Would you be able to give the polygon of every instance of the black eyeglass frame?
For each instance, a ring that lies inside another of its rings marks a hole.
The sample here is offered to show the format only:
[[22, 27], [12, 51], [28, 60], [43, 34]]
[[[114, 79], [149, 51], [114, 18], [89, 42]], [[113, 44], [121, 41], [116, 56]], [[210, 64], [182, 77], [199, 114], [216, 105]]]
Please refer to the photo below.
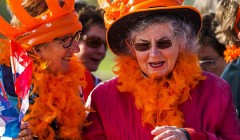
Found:
[[[202, 68], [209, 68], [210, 65], [209, 64], [211, 64], [211, 66], [215, 66], [215, 63], [218, 61], [219, 57], [217, 57], [216, 59], [209, 59], [209, 60], [199, 60], [199, 64]], [[209, 66], [207, 66], [208, 64]]]
[[[77, 42], [79, 42], [81, 38], [81, 31], [77, 31], [73, 36], [68, 36], [62, 39], [55, 39], [61, 41], [64, 43], [63, 48], [68, 48], [72, 46], [72, 42], [75, 40]], [[66, 41], [69, 40], [70, 37], [70, 41], [68, 42]], [[69, 44], [66, 45], [67, 42]]]

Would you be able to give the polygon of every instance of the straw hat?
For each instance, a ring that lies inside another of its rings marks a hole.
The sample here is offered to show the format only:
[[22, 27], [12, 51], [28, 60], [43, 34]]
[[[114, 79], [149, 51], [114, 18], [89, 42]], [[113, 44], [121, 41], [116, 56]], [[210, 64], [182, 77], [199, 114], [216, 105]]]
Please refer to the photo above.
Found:
[[197, 9], [191, 6], [182, 6], [183, 0], [134, 0], [136, 1], [128, 0], [116, 0], [111, 3], [108, 3], [104, 0], [97, 0], [100, 6], [105, 12], [104, 18], [107, 29], [107, 42], [112, 52], [118, 55], [122, 54], [126, 54], [127, 48], [124, 42], [125, 37], [126, 38], [128, 30], [136, 21], [150, 15], [163, 14], [172, 14], [178, 16], [185, 21], [193, 25], [196, 34], [200, 31], [202, 21], [200, 13]]

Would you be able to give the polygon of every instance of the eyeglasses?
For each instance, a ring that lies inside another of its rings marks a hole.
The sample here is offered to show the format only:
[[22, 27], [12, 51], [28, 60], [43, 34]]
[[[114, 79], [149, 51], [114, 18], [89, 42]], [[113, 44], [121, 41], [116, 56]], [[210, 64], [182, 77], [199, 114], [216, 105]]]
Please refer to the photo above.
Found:
[[106, 50], [107, 46], [107, 45], [106, 41], [102, 40], [100, 37], [96, 36], [90, 36], [84, 35], [83, 37], [82, 35], [82, 40], [84, 40], [85, 41], [87, 46], [91, 48], [95, 48], [94, 49], [101, 47], [102, 43], [104, 46]]
[[[163, 38], [158, 40], [155, 44], [157, 48], [162, 49], [166, 49], [171, 47], [172, 46], [172, 42], [175, 38], [175, 37], [171, 40], [172, 39], [167, 39]], [[137, 51], [148, 51], [151, 47], [151, 43], [149, 42], [143, 42], [139, 43], [135, 43], [134, 46]]]
[[216, 65], [215, 64], [219, 57], [218, 58], [210, 60], [200, 60], [199, 63], [202, 69], [205, 70], [210, 69], [208, 68], [212, 68]]
[[63, 47], [64, 48], [70, 48], [68, 47], [72, 46], [72, 42], [75, 40], [77, 42], [79, 42], [81, 35], [80, 36], [81, 32], [82, 31], [78, 31], [78, 33], [77, 31], [75, 35], [66, 37], [62, 39], [57, 39], [55, 40], [59, 40], [63, 42], [64, 42]]

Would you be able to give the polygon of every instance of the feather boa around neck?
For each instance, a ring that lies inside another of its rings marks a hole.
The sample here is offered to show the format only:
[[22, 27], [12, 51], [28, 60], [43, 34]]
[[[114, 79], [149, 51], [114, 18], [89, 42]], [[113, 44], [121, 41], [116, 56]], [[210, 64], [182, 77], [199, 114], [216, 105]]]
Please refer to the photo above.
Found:
[[10, 66], [10, 50], [9, 41], [5, 39], [0, 39], [0, 65], [4, 65], [2, 64], [9, 66]]
[[[84, 66], [75, 60], [71, 60], [70, 65], [70, 71], [66, 74], [60, 74], [54, 75], [50, 73], [46, 70], [42, 70], [37, 66], [35, 64], [33, 71], [33, 78], [32, 83], [34, 86], [32, 93], [37, 94], [37, 96], [34, 100], [34, 104], [30, 105], [30, 112], [26, 115], [24, 119], [30, 123], [30, 127], [34, 135], [37, 135], [39, 139], [72, 139], [81, 139], [81, 127], [83, 126], [86, 115], [84, 106], [83, 101], [80, 96], [80, 88], [84, 88], [86, 84], [84, 80]], [[57, 132], [53, 130], [53, 128], [49, 125], [54, 121], [56, 121], [58, 126]]]
[[143, 125], [146, 123], [151, 124], [153, 127], [158, 126], [168, 125], [172, 126], [183, 127], [184, 121], [184, 116], [182, 112], [178, 108], [179, 105], [187, 100], [190, 96], [190, 90], [197, 86], [200, 80], [207, 79], [202, 74], [197, 62], [197, 57], [193, 55], [180, 54], [178, 61], [176, 64], [175, 68], [171, 74], [172, 76], [164, 77], [160, 80], [155, 80], [152, 78], [146, 78], [144, 77], [136, 60], [131, 57], [125, 56], [117, 59], [117, 63], [116, 68], [118, 68], [115, 72], [119, 77], [119, 81], [118, 89], [123, 93], [130, 93], [134, 96], [135, 104], [138, 109], [142, 111], [142, 119]]

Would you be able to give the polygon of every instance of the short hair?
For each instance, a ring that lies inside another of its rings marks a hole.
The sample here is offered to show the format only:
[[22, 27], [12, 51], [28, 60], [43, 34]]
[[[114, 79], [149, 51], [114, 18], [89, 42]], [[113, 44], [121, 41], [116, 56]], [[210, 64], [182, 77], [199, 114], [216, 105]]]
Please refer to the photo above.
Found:
[[211, 12], [209, 13], [203, 14], [203, 20], [202, 27], [198, 35], [197, 39], [197, 43], [200, 47], [201, 48], [207, 45], [211, 46], [219, 55], [223, 57], [224, 55], [225, 45], [221, 43], [217, 40], [215, 31], [218, 24], [216, 20], [215, 19], [215, 13]]
[[152, 16], [152, 15], [145, 18], [141, 20], [136, 22], [136, 24], [133, 24], [132, 29], [131, 27], [127, 36], [127, 41], [130, 42], [134, 39], [133, 38], [137, 33], [139, 31], [143, 30], [151, 25], [156, 24], [166, 23], [170, 23], [172, 31], [174, 35], [180, 44], [181, 50], [182, 51], [192, 54], [193, 52], [194, 54], [197, 52], [196, 45], [196, 40], [195, 42], [196, 34], [194, 28], [194, 26], [189, 23], [188, 23], [182, 19], [181, 19], [176, 15], [169, 15], [165, 14], [161, 15], [158, 15], [160, 14]]
[[104, 12], [103, 10], [92, 5], [86, 5], [88, 4], [82, 1], [77, 1], [75, 4], [75, 11], [78, 13], [79, 17], [79, 21], [82, 23], [83, 27], [82, 33], [84, 34], [85, 33], [89, 30], [90, 26], [94, 25], [98, 25], [104, 28], [105, 28], [103, 14], [104, 16]]

